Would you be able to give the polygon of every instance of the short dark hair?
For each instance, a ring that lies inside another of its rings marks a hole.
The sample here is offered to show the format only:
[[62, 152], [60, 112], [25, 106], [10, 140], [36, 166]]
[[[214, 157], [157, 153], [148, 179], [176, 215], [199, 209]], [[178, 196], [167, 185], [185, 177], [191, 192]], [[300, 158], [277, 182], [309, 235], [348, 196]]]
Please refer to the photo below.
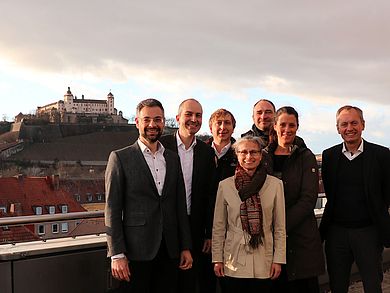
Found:
[[289, 106], [284, 106], [280, 108], [276, 111], [275, 118], [275, 122], [276, 122], [279, 116], [283, 114], [294, 115], [296, 119], [297, 125], [298, 126], [299, 126], [299, 122], [298, 113], [293, 107]]
[[364, 123], [363, 112], [359, 107], [348, 105], [346, 105], [339, 108], [336, 113], [336, 124], [338, 124], [338, 118], [341, 112], [345, 110], [347, 111], [354, 110], [358, 113], [359, 116], [362, 123]]
[[255, 108], [258, 103], [263, 102], [268, 102], [273, 107], [274, 113], [276, 110], [275, 106], [273, 102], [267, 99], [261, 99], [259, 100], [254, 104], [253, 108]]
[[152, 98], [147, 99], [143, 100], [137, 105], [136, 110], [136, 116], [138, 117], [139, 114], [141, 110], [145, 107], [159, 107], [162, 111], [164, 114], [164, 109], [160, 101], [157, 100]]
[[213, 122], [220, 117], [228, 115], [230, 115], [232, 119], [233, 128], [235, 128], [236, 124], [236, 122], [235, 118], [231, 112], [225, 109], [221, 108], [219, 109], [218, 109], [211, 114], [209, 121], [209, 127], [211, 128]]

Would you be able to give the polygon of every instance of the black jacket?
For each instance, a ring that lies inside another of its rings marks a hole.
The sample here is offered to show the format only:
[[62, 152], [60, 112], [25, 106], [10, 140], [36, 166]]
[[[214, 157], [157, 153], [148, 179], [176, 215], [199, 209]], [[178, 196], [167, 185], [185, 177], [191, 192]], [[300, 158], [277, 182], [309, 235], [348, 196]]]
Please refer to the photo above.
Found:
[[[214, 186], [215, 178], [215, 163], [214, 150], [197, 138], [197, 142], [194, 148], [191, 202], [191, 211], [190, 224], [193, 243], [193, 253], [200, 253], [205, 239], [211, 239], [213, 215], [213, 210], [215, 202], [215, 190]], [[164, 147], [178, 153], [176, 133], [161, 137], [160, 141]]]
[[[324, 258], [320, 236], [317, 226], [317, 222], [314, 213], [314, 209], [318, 196], [318, 188], [319, 186], [317, 161], [314, 155], [306, 146], [301, 138], [296, 137], [291, 154], [287, 158], [282, 169], [282, 174], [280, 179], [283, 181], [285, 198], [286, 218], [287, 246], [287, 272], [289, 280], [302, 279], [320, 275], [325, 272]], [[273, 156], [277, 146], [277, 142], [273, 142], [264, 150], [265, 154], [263, 158], [268, 164], [268, 169], [273, 170]]]
[[[390, 150], [388, 148], [364, 141], [363, 160], [364, 192], [366, 197], [371, 218], [378, 231], [381, 240], [385, 247], [390, 247], [390, 217], [389, 213], [390, 197]], [[322, 155], [322, 178], [327, 200], [320, 226], [320, 230], [323, 240], [326, 240], [328, 228], [332, 223], [332, 216], [334, 208], [334, 200], [337, 183], [340, 179], [336, 177], [338, 173], [339, 160], [342, 155], [342, 143], [324, 151]]]
[[[218, 158], [215, 155], [216, 161], [216, 184], [218, 185], [219, 182], [225, 179], [234, 175], [235, 174], [235, 170], [238, 163], [237, 158], [233, 149], [231, 146], [228, 150], [222, 157]], [[207, 143], [211, 148], [212, 146], [213, 138], [212, 137], [206, 141], [206, 145]], [[231, 144], [234, 144], [235, 140], [234, 138], [231, 138]]]

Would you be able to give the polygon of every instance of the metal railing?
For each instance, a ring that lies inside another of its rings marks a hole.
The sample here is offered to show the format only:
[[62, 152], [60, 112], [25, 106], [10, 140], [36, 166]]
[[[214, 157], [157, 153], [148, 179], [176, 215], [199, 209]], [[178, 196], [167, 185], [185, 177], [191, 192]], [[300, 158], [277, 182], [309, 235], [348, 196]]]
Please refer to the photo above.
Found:
[[71, 220], [83, 219], [94, 218], [104, 218], [104, 211], [102, 210], [100, 211], [76, 212], [69, 213], [37, 215], [27, 216], [5, 217], [0, 218], [0, 226], [22, 225], [39, 223], [48, 222], [62, 221]]

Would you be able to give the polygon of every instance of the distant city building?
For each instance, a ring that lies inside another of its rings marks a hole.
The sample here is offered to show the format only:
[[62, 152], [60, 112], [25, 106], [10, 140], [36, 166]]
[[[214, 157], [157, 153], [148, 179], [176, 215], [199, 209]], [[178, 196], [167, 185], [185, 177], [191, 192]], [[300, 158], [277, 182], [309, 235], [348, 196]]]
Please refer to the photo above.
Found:
[[[66, 213], [86, 211], [70, 192], [66, 186], [62, 185], [59, 176], [33, 177], [26, 177], [21, 175], [19, 176], [0, 178], [0, 217], [9, 217]], [[72, 232], [80, 223], [80, 221], [72, 220], [67, 221], [59, 221], [48, 223], [40, 223], [21, 226], [0, 226], [0, 243], [28, 241], [39, 239], [48, 239], [69, 236]]]
[[[128, 120], [122, 117], [122, 111], [118, 112], [114, 105], [114, 96], [110, 91], [108, 94], [106, 100], [89, 99], [85, 99], [84, 96], [80, 99], [73, 95], [69, 87], [63, 99], [37, 108], [36, 112], [36, 116], [44, 120], [47, 120], [52, 123], [104, 123], [127, 124]], [[23, 117], [20, 116], [15, 118], [19, 120]]]

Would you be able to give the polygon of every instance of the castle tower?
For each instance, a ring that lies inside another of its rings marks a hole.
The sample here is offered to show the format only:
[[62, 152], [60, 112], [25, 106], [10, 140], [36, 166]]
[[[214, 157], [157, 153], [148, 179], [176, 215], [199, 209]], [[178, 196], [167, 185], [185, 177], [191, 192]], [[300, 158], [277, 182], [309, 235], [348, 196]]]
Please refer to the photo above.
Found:
[[64, 96], [64, 103], [65, 111], [68, 112], [73, 112], [73, 101], [74, 97], [70, 89], [70, 87], [68, 87], [68, 89]]
[[115, 114], [114, 107], [114, 96], [111, 92], [111, 90], [107, 96], [107, 110], [108, 114]]

